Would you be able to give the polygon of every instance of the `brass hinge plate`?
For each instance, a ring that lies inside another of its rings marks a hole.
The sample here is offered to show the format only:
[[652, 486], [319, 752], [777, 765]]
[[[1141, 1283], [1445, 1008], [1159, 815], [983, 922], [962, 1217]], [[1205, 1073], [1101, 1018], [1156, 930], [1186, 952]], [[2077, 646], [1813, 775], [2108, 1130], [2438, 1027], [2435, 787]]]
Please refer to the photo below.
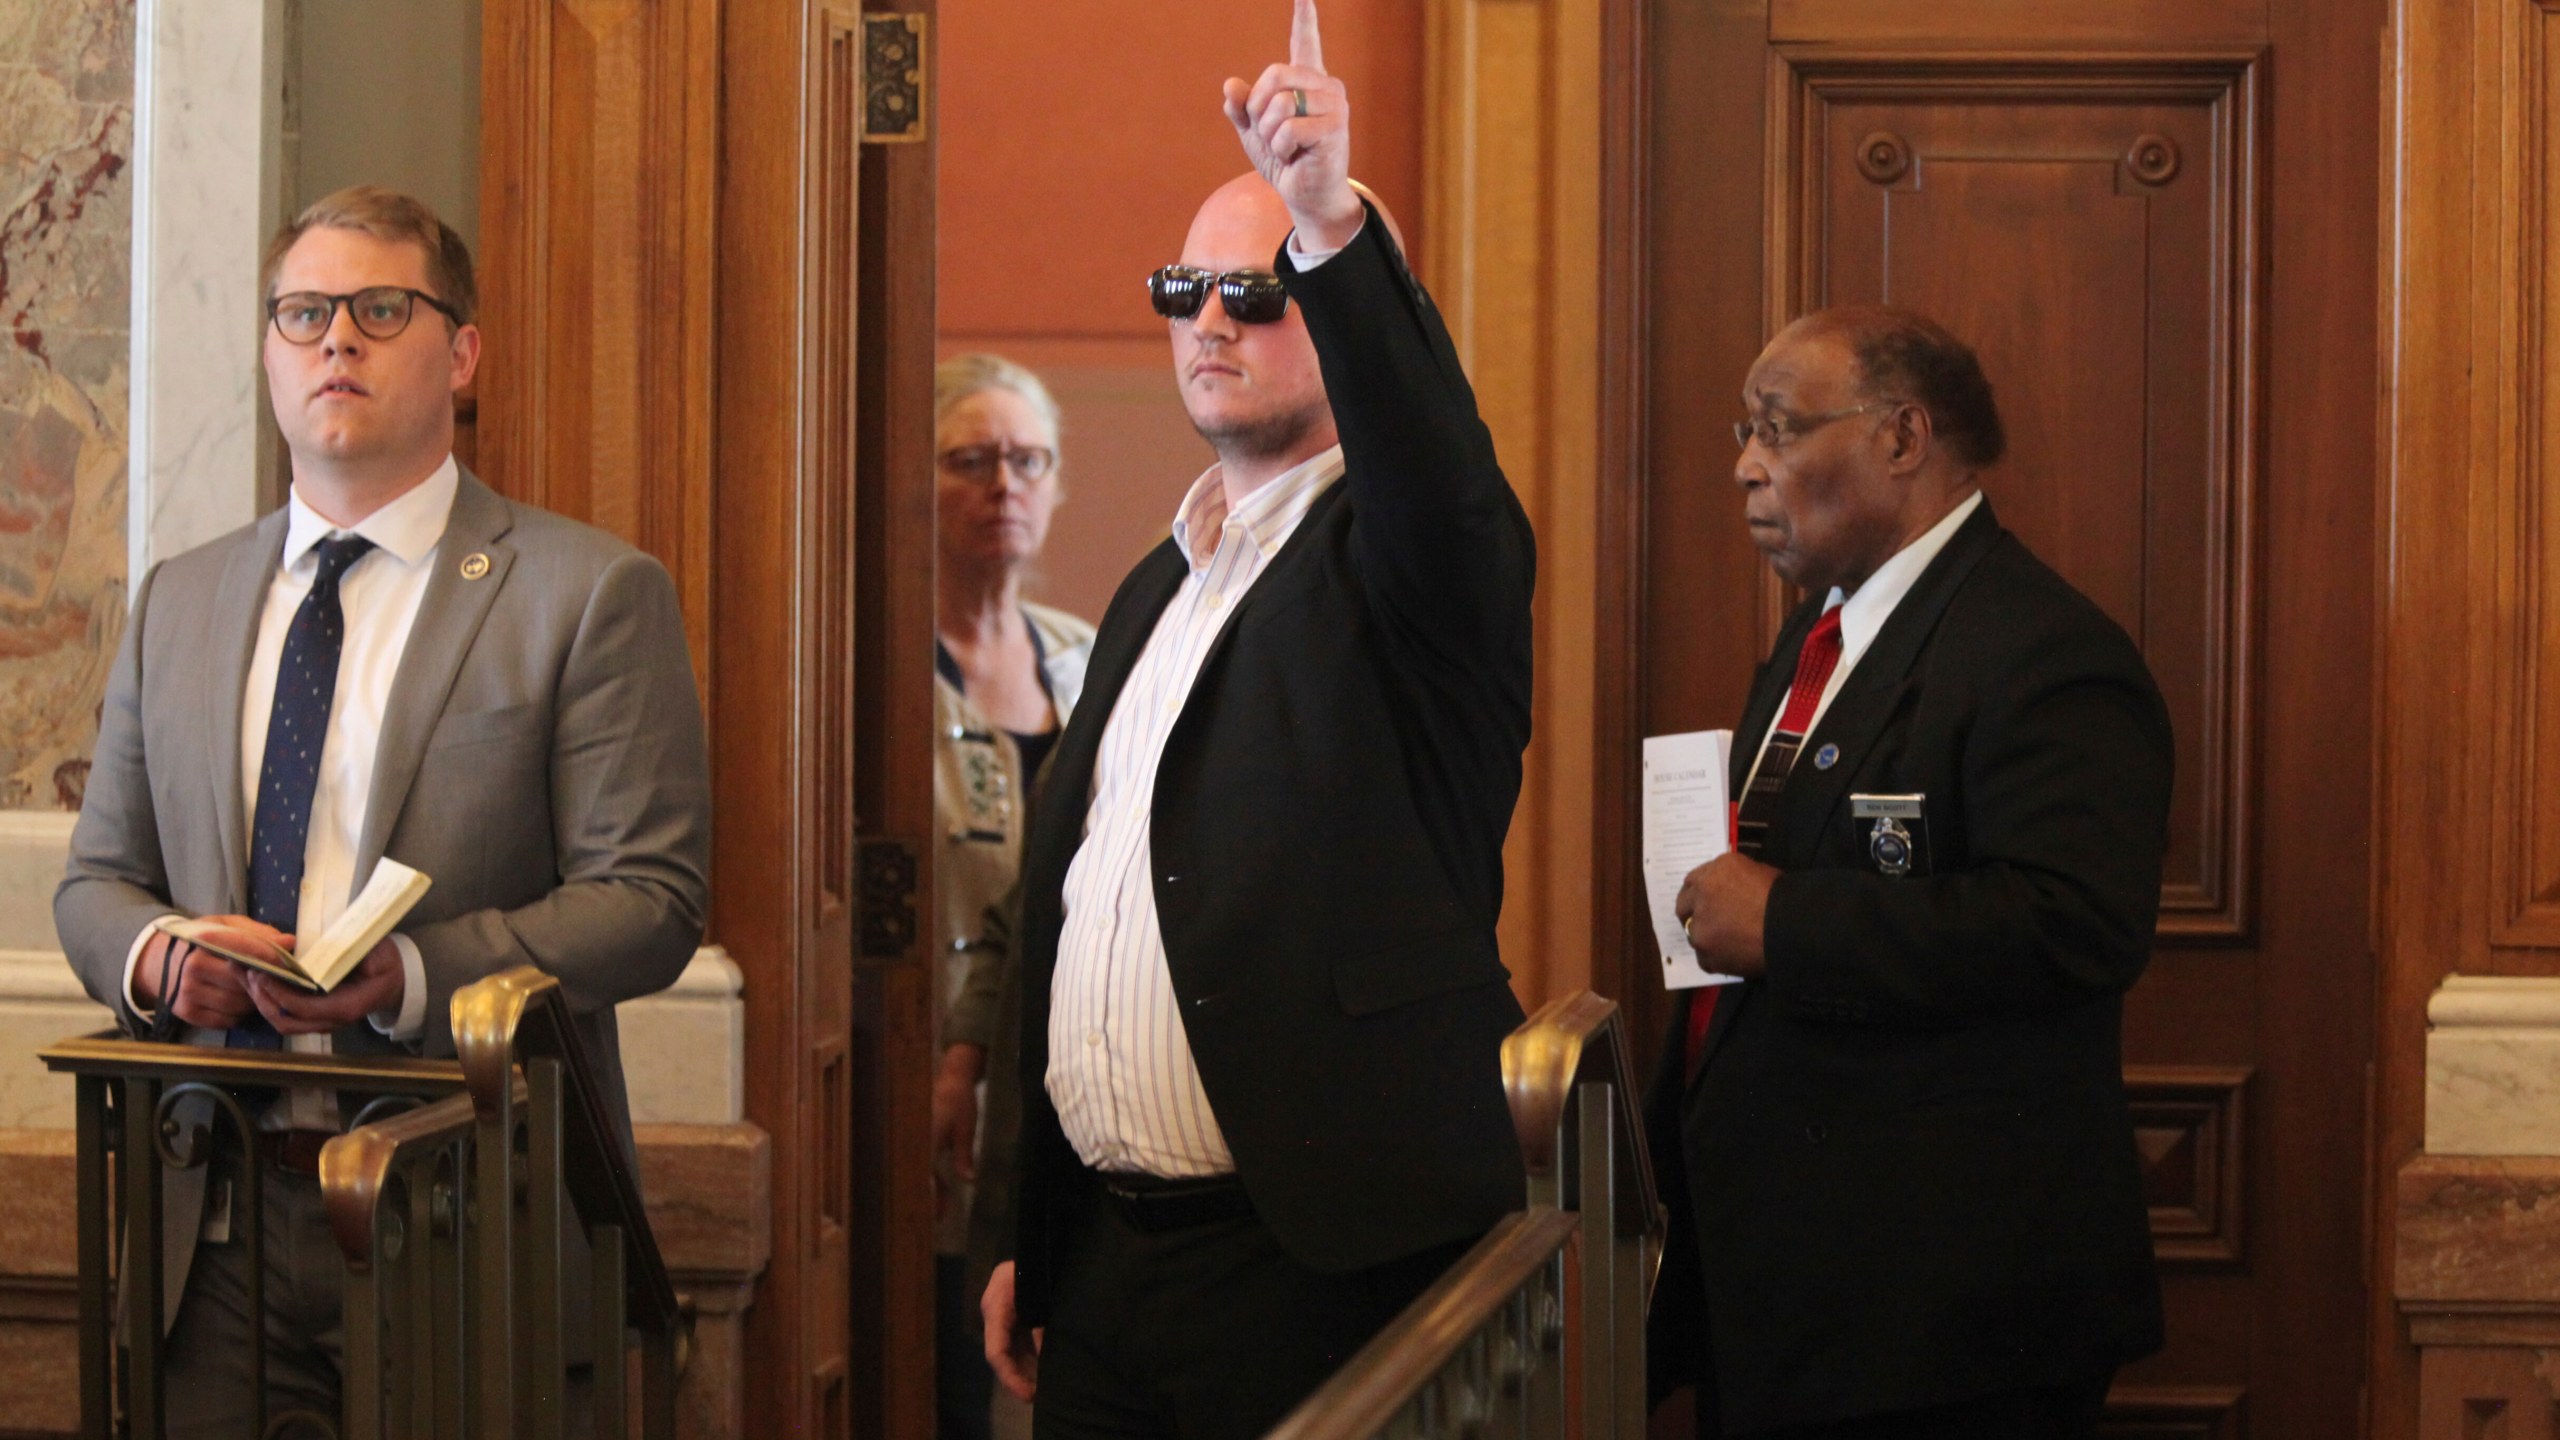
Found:
[[918, 857], [915, 848], [905, 841], [889, 839], [864, 839], [859, 842], [857, 865], [858, 921], [857, 950], [863, 960], [895, 960], [907, 957], [917, 942], [918, 918], [914, 902], [918, 884]]
[[926, 54], [927, 18], [924, 14], [865, 13], [863, 17], [865, 85], [861, 139], [866, 143], [887, 144], [920, 143], [926, 139], [927, 70]]

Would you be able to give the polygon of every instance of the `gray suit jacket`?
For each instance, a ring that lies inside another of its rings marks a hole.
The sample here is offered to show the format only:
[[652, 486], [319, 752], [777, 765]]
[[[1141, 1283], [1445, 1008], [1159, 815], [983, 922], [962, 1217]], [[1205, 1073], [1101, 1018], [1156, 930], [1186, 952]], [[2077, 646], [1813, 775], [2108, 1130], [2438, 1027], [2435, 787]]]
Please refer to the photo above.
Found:
[[[385, 854], [428, 874], [433, 887], [400, 927], [420, 948], [427, 987], [425, 1032], [410, 1048], [429, 1057], [454, 1054], [449, 1002], [457, 988], [516, 965], [534, 964], [561, 981], [629, 1152], [630, 1138], [613, 1005], [671, 985], [703, 935], [711, 814], [704, 734], [675, 588], [659, 562], [601, 531], [501, 497], [465, 471], [383, 718], [355, 872], [358, 887]], [[64, 948], [90, 994], [134, 1027], [121, 982], [133, 939], [158, 915], [244, 912], [249, 817], [243, 809], [240, 749], [242, 698], [263, 601], [280, 558], [287, 517], [284, 510], [155, 567], [138, 590], [104, 703], [97, 750], [54, 914]], [[173, 1316], [203, 1210], [203, 1169], [169, 1173], [164, 1325]], [[485, 555], [486, 573], [466, 579], [464, 561]]]

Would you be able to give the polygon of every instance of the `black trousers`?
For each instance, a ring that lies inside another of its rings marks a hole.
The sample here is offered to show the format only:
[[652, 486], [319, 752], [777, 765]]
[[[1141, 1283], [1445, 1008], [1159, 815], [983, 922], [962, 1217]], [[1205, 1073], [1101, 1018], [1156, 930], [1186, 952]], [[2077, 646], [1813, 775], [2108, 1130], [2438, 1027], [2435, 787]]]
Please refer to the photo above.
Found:
[[1947, 1405], [1755, 1433], [1748, 1440], [2096, 1440], [2112, 1371], [2073, 1384], [2002, 1391]]
[[1033, 1429], [1038, 1440], [1249, 1440], [1270, 1430], [1465, 1252], [1463, 1241], [1367, 1270], [1335, 1275], [1311, 1269], [1285, 1255], [1259, 1220], [1248, 1215], [1150, 1235], [1137, 1229], [1089, 1182], [1069, 1187], [1066, 1232], [1039, 1367]]
[[994, 1374], [984, 1356], [976, 1297], [968, 1294], [968, 1261], [966, 1255], [935, 1256], [936, 1308], [937, 1440], [990, 1440]]

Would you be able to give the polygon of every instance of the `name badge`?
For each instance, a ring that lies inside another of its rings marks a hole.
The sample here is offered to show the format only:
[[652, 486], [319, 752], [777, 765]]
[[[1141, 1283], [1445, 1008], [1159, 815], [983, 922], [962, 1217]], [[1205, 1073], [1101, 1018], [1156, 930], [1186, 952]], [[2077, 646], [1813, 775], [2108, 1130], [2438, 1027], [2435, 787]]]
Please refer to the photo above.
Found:
[[1923, 795], [1851, 795], [1852, 819], [1868, 828], [1869, 854], [1879, 873], [1890, 878], [1902, 878], [1916, 871], [1929, 874]]

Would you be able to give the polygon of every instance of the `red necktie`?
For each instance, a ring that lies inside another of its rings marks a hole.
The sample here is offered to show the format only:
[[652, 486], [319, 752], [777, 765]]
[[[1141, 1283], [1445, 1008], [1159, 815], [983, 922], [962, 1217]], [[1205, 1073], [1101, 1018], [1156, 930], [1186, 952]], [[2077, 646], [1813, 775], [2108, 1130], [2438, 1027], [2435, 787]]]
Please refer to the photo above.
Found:
[[[1780, 796], [1842, 651], [1839, 605], [1821, 615], [1802, 643], [1794, 679], [1775, 730], [1770, 734], [1745, 795], [1735, 808], [1733, 845], [1737, 852], [1757, 858], [1763, 853]], [[1685, 1074], [1693, 1079], [1704, 1058], [1704, 1044], [1723, 986], [1708, 986], [1692, 991], [1684, 1046]]]

